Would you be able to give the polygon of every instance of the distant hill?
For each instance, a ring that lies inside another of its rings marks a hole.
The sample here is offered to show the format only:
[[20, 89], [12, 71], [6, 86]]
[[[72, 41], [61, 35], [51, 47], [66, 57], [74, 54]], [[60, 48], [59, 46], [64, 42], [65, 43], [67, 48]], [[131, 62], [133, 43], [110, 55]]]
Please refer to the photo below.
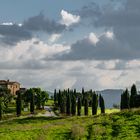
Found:
[[122, 89], [105, 89], [107, 90], [97, 91], [97, 93], [102, 95], [105, 101], [105, 104], [106, 108], [112, 108], [113, 107], [113, 103], [114, 104], [120, 105], [121, 95], [123, 91]]

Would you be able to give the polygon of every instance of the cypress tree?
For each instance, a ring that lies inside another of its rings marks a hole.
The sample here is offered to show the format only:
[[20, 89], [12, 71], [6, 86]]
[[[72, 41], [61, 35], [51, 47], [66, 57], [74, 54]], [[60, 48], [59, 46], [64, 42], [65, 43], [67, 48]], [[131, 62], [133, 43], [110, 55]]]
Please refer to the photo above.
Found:
[[56, 107], [57, 97], [56, 88], [54, 91], [54, 104]]
[[82, 88], [82, 104], [84, 107], [85, 95], [84, 88]]
[[137, 92], [136, 85], [134, 83], [131, 88], [130, 102], [130, 108], [132, 108], [136, 107], [135, 104], [134, 98], [137, 94]]
[[2, 100], [0, 96], [0, 121], [2, 118]]
[[88, 100], [89, 99], [85, 98], [84, 105], [84, 114], [87, 115], [88, 115]]
[[97, 114], [98, 100], [98, 95], [94, 93], [93, 92], [92, 99], [92, 115], [96, 115]]
[[105, 106], [103, 97], [102, 97], [100, 93], [99, 100], [99, 104], [101, 109], [101, 113], [105, 113]]
[[59, 90], [58, 97], [58, 106], [60, 109], [61, 99], [62, 99], [61, 94], [61, 90]]
[[72, 115], [76, 115], [76, 99], [75, 95], [72, 94], [72, 100], [71, 111]]
[[17, 91], [16, 94], [17, 94], [16, 103], [16, 112], [18, 118], [21, 114], [21, 95], [20, 91]]
[[66, 112], [66, 92], [64, 90], [60, 95], [60, 111], [62, 114]]
[[34, 114], [34, 93], [32, 89], [30, 89], [30, 97], [31, 95], [30, 104], [30, 110], [31, 114]]
[[81, 116], [81, 104], [82, 106], [81, 102], [81, 98], [79, 97], [78, 97], [77, 110], [77, 115], [80, 116]]
[[71, 106], [71, 102], [70, 95], [69, 92], [67, 96], [66, 107], [66, 114], [69, 115], [71, 114], [71, 110], [70, 112]]
[[120, 104], [122, 110], [123, 109], [129, 109], [129, 103], [130, 105], [129, 101], [130, 99], [129, 98], [129, 93], [127, 88], [121, 95], [121, 106]]

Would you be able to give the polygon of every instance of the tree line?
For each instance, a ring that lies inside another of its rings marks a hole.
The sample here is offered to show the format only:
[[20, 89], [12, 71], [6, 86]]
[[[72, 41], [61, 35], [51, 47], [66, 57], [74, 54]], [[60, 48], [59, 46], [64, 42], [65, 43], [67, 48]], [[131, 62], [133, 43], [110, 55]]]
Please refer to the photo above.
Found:
[[65, 114], [69, 116], [72, 115], [74, 116], [75, 115], [81, 116], [81, 111], [82, 105], [84, 108], [84, 115], [88, 115], [89, 112], [88, 107], [92, 107], [92, 115], [96, 115], [97, 113], [98, 103], [101, 109], [101, 113], [105, 113], [105, 105], [104, 100], [102, 96], [97, 94], [91, 90], [89, 91], [84, 91], [84, 88], [82, 88], [82, 92], [81, 93], [76, 91], [76, 89], [72, 90], [71, 89], [61, 90], [56, 91], [56, 88], [54, 91], [54, 107], [55, 109], [60, 111], [61, 114]]
[[135, 84], [134, 83], [131, 87], [130, 93], [127, 88], [121, 95], [121, 99], [120, 106], [121, 110], [126, 109], [136, 108], [140, 107], [140, 95], [139, 95]]

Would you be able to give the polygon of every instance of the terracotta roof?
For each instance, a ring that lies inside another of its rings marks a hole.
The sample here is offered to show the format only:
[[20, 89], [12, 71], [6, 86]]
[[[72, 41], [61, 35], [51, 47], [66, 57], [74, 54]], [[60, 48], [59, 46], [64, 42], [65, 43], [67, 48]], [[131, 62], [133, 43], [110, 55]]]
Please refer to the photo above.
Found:
[[0, 80], [0, 84], [10, 84], [10, 85], [15, 83], [19, 84], [21, 84], [15, 81], [11, 81], [7, 80], [8, 81], [4, 80]]

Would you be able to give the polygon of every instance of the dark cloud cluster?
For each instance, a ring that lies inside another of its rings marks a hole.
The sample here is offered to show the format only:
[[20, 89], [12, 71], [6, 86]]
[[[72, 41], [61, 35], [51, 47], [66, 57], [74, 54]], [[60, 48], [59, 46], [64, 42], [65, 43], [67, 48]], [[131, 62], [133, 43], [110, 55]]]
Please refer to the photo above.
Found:
[[43, 14], [38, 14], [40, 15], [36, 16], [30, 18], [23, 23], [22, 26], [17, 25], [19, 24], [7, 25], [1, 24], [0, 27], [0, 41], [5, 44], [11, 45], [15, 45], [16, 43], [24, 40], [28, 40], [32, 38], [34, 36], [33, 32], [44, 32], [48, 34], [56, 33], [60, 33], [64, 31], [66, 29], [65, 25], [60, 24], [53, 20], [48, 19], [50, 18], [45, 18]]
[[28, 20], [24, 22], [23, 27], [28, 30], [35, 31], [44, 31], [51, 34], [54, 33], [61, 33], [64, 29], [65, 31], [66, 26], [56, 22], [56, 21], [48, 19], [50, 18], [45, 18], [43, 14], [42, 13], [38, 15], [30, 18]]
[[5, 44], [12, 45], [13, 45], [18, 42], [22, 40], [27, 40], [32, 38], [32, 37], [31, 33], [24, 28], [19, 26], [20, 25], [13, 24], [15, 25], [0, 25], [0, 36], [1, 34], [0, 39], [0, 41]]
[[98, 42], [95, 44], [90, 41], [89, 38], [86, 38], [82, 40], [77, 41], [77, 42], [72, 45], [70, 50], [69, 53], [61, 54], [58, 55], [56, 59], [65, 60], [85, 60], [83, 59], [92, 60], [90, 59], [99, 60], [111, 60], [120, 59], [127, 60], [136, 59], [140, 58], [140, 52], [135, 49], [132, 48], [124, 45], [118, 40], [114, 37], [113, 39], [109, 38], [105, 35], [103, 35], [99, 38], [99, 42]]
[[91, 43], [88, 38], [81, 40], [78, 41], [71, 46], [71, 49], [69, 53], [61, 55], [61, 56], [57, 57], [62, 60], [77, 60], [86, 59], [91, 60], [89, 59], [98, 60], [113, 60], [117, 59], [124, 60], [128, 60], [139, 59], [140, 57], [140, 1], [138, 0], [126, 0], [119, 8], [115, 5], [109, 6], [108, 4], [105, 8], [105, 6], [101, 9], [95, 4], [90, 5], [83, 8], [83, 12], [81, 9], [80, 15], [84, 18], [91, 18], [92, 22], [91, 25], [98, 29], [102, 28], [105, 31], [112, 31], [114, 35], [113, 39], [108, 38], [104, 35], [99, 36], [99, 41], [95, 44]]

